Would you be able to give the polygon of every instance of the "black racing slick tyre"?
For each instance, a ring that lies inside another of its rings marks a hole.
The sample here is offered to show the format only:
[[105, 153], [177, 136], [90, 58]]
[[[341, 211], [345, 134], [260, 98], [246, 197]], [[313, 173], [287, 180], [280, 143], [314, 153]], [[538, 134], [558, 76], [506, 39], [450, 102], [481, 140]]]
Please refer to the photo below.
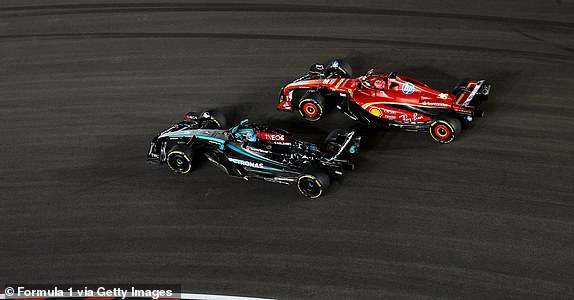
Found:
[[195, 154], [191, 148], [185, 145], [175, 145], [168, 150], [166, 161], [169, 167], [175, 172], [183, 175], [186, 174], [192, 170], [196, 163]]
[[332, 78], [348, 78], [352, 77], [353, 74], [351, 66], [347, 63], [341, 60], [337, 59], [335, 59], [330, 62], [327, 67], [327, 71], [328, 75]]
[[452, 142], [457, 137], [461, 130], [461, 122], [456, 118], [449, 116], [441, 116], [434, 120], [431, 124], [429, 129], [431, 137], [436, 141], [440, 143], [445, 144]]
[[300, 192], [307, 197], [314, 199], [322, 196], [330, 185], [330, 178], [326, 172], [320, 168], [316, 167], [307, 167], [302, 173], [299, 177], [297, 181], [297, 186]]
[[217, 110], [208, 110], [204, 112], [203, 112], [200, 118], [199, 123], [200, 128], [213, 129], [225, 129], [227, 126], [227, 121], [223, 113]]
[[303, 118], [309, 121], [318, 121], [321, 117], [325, 115], [326, 109], [325, 102], [325, 98], [317, 92], [311, 92], [305, 94], [301, 99], [298, 104], [299, 112]]

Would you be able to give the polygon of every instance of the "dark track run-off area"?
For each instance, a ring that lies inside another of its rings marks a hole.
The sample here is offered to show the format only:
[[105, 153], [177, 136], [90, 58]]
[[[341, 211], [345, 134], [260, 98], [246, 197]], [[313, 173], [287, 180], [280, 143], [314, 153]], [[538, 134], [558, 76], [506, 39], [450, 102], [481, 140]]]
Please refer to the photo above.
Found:
[[[570, 1], [294, 1], [287, 3], [260, 1], [163, 2], [39, 1], [3, 0], [0, 4], [0, 259], [0, 283], [180, 283], [187, 292], [289, 299], [574, 299], [574, 3]], [[311, 64], [340, 57], [351, 63], [358, 75], [372, 67], [414, 77], [441, 91], [449, 91], [462, 77], [485, 78], [492, 84], [491, 99], [482, 106], [488, 114], [451, 144], [439, 145], [428, 134], [374, 129], [367, 136], [354, 171], [348, 173], [319, 200], [304, 199], [294, 187], [232, 178], [207, 162], [185, 177], [144, 161], [152, 136], [180, 120], [187, 111], [222, 107], [233, 123], [246, 117], [290, 130], [301, 138], [319, 142], [330, 130], [357, 125], [337, 111], [318, 123], [307, 123], [298, 115], [275, 111], [280, 86], [303, 74]]]

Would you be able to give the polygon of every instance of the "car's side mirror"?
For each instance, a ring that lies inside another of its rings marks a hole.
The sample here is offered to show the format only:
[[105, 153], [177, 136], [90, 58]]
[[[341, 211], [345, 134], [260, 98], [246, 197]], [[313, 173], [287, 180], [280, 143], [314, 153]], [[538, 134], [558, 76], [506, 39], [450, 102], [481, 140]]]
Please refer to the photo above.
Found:
[[394, 89], [392, 88], [398, 87], [398, 83], [394, 82], [391, 82], [389, 86], [389, 89]]
[[325, 69], [324, 65], [322, 64], [315, 64], [310, 67], [309, 71], [313, 73], [320, 73], [324, 71]]
[[247, 124], [249, 121], [249, 119], [243, 119], [240, 123], [240, 124], [236, 126], [231, 129], [231, 134], [234, 135], [237, 131], [240, 125], [241, 126]]

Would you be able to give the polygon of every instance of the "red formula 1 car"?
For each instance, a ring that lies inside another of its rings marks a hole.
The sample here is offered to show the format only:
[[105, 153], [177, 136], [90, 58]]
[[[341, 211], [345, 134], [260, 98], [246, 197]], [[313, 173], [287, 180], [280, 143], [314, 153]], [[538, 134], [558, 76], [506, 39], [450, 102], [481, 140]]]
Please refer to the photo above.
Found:
[[487, 99], [491, 86], [483, 80], [477, 81], [465, 78], [449, 93], [439, 92], [419, 81], [393, 72], [386, 74], [376, 74], [373, 68], [363, 76], [352, 79], [352, 71], [349, 65], [339, 60], [334, 60], [327, 65], [314, 64], [308, 73], [282, 88], [277, 109], [283, 111], [298, 111], [306, 120], [316, 121], [324, 117], [329, 109], [335, 107], [351, 118], [369, 124], [379, 124], [390, 127], [398, 127], [406, 130], [421, 131], [429, 130], [431, 136], [439, 143], [449, 143], [457, 137], [463, 125], [467, 126], [477, 117], [483, 117], [484, 113], [480, 108], [480, 104]]

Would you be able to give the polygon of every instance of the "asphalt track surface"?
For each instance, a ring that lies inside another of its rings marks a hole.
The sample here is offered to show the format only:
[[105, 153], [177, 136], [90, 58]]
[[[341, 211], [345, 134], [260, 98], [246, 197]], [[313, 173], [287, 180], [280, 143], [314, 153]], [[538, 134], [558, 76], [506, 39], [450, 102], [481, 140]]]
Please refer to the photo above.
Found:
[[[572, 1], [369, 1], [217, 2], [44, 1], [3, 0], [0, 4], [0, 206], [0, 283], [181, 283], [187, 292], [293, 299], [497, 299], [573, 299], [574, 291], [574, 5]], [[156, 133], [180, 120], [186, 111], [222, 107], [232, 121], [248, 118], [282, 127], [317, 143], [333, 128], [348, 128], [355, 124], [338, 112], [315, 124], [305, 123], [298, 115], [275, 111], [280, 86], [304, 73], [311, 64], [335, 58], [347, 59], [359, 74], [376, 65], [380, 71], [397, 71], [448, 92], [462, 77], [485, 78], [493, 84], [491, 99], [484, 105], [487, 115], [450, 145], [438, 145], [426, 134], [377, 129], [368, 133], [355, 169], [330, 188], [326, 197], [312, 201], [300, 196], [295, 187], [226, 177], [218, 168], [206, 163], [187, 176], [178, 176], [161, 167], [144, 163], [149, 141]]]

